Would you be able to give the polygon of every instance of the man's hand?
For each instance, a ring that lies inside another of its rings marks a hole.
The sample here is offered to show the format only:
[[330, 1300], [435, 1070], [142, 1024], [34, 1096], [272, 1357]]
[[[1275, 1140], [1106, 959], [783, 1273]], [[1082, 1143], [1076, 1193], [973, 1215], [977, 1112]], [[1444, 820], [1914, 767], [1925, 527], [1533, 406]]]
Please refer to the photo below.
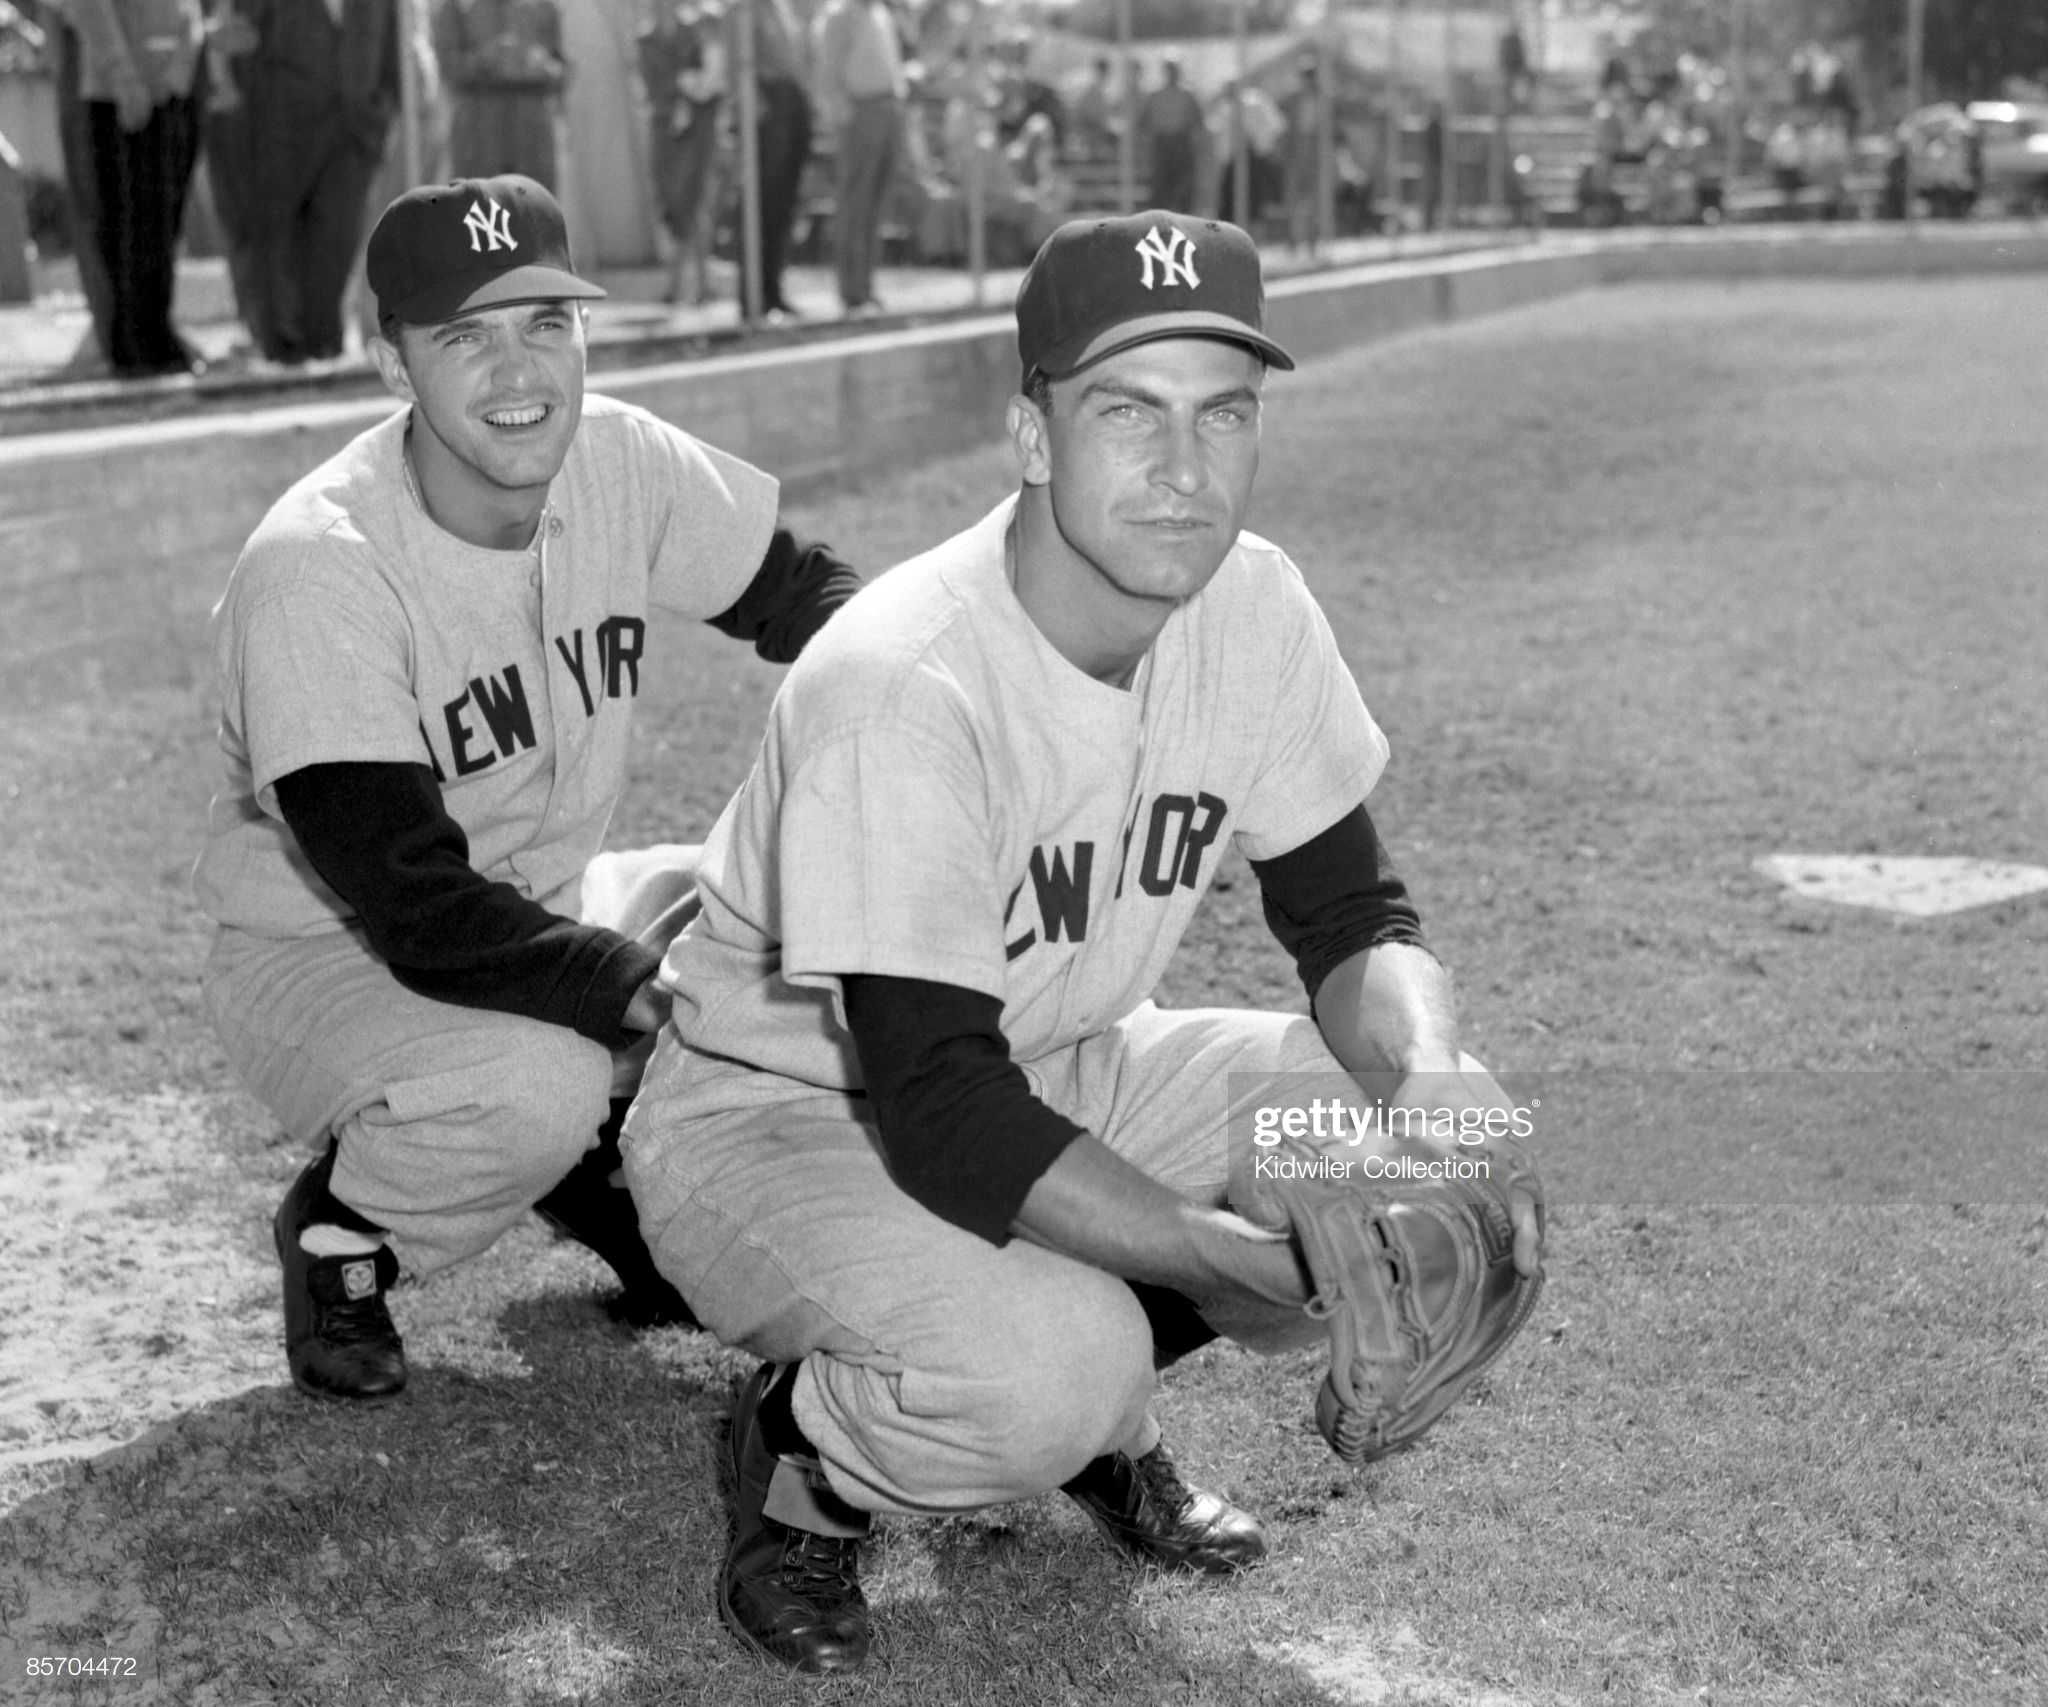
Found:
[[644, 1033], [658, 1032], [669, 1020], [672, 1004], [672, 995], [658, 985], [658, 975], [652, 976], [637, 989], [628, 1005], [621, 1022], [624, 1029]]
[[[1514, 1107], [1487, 1070], [1467, 1057], [1463, 1069], [1456, 1065], [1404, 1073], [1388, 1101], [1389, 1108], [1412, 1109], [1433, 1118], [1432, 1131], [1442, 1126], [1438, 1111], [1449, 1114], [1453, 1127], [1470, 1135], [1484, 1131], [1485, 1117], [1492, 1112], [1511, 1117]], [[1513, 1190], [1509, 1201], [1515, 1228], [1514, 1260], [1517, 1272], [1526, 1277], [1536, 1275], [1541, 1265], [1541, 1236], [1535, 1198], [1527, 1190]], [[1444, 1156], [1500, 1156], [1500, 1147], [1492, 1142], [1460, 1143], [1456, 1138], [1431, 1137], [1421, 1141]], [[1502, 1129], [1502, 1120], [1492, 1122], [1497, 1135]]]
[[[1315, 997], [1318, 1026], [1335, 1057], [1369, 1089], [1379, 1089], [1391, 1107], [1450, 1111], [1455, 1125], [1466, 1109], [1512, 1111], [1512, 1106], [1488, 1072], [1459, 1049], [1449, 976], [1427, 951], [1395, 942], [1359, 952], [1332, 969]], [[1520, 1275], [1533, 1276], [1540, 1268], [1541, 1238], [1535, 1199], [1519, 1190], [1511, 1198], [1515, 1229], [1515, 1266]], [[1445, 1154], [1483, 1154], [1486, 1147], [1433, 1138], [1429, 1145]]]
[[114, 73], [116, 117], [122, 130], [130, 134], [138, 133], [148, 125], [155, 109], [155, 100], [149, 84], [132, 65], [123, 60]]

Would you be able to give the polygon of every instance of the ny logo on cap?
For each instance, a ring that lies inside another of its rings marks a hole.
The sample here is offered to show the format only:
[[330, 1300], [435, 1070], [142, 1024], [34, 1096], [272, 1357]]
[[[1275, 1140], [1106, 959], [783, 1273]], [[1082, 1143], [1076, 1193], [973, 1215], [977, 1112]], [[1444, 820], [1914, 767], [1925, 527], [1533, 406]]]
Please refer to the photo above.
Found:
[[1148, 290], [1154, 289], [1154, 261], [1158, 262], [1161, 269], [1160, 284], [1169, 288], [1178, 282], [1197, 289], [1200, 283], [1193, 266], [1195, 247], [1191, 239], [1179, 228], [1168, 226], [1168, 236], [1162, 238], [1160, 228], [1154, 225], [1134, 248], [1143, 261], [1142, 286]]
[[489, 200], [489, 212], [485, 212], [482, 204], [474, 201], [463, 222], [468, 229], [473, 252], [496, 251], [501, 249], [516, 250], [518, 245], [511, 232], [509, 210], [494, 200]]

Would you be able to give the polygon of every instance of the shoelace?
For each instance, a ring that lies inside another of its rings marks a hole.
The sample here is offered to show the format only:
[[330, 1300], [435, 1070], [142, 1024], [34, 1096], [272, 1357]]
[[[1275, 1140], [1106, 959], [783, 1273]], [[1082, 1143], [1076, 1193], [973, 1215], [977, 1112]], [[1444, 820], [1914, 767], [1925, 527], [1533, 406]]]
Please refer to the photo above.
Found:
[[800, 1591], [832, 1590], [847, 1594], [856, 1588], [857, 1541], [852, 1538], [828, 1536], [793, 1528], [784, 1547], [783, 1572], [791, 1587]]
[[1134, 1468], [1147, 1497], [1168, 1522], [1178, 1523], [1192, 1504], [1192, 1496], [1173, 1463], [1162, 1453], [1156, 1450], [1134, 1461]]

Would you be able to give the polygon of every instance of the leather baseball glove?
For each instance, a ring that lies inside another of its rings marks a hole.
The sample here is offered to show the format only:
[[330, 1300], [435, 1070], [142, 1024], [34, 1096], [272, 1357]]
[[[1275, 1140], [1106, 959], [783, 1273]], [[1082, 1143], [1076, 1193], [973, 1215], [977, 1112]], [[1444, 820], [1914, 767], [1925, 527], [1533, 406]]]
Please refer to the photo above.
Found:
[[[1346, 1179], [1322, 1178], [1316, 1150], [1288, 1139], [1279, 1153], [1296, 1159], [1296, 1169], [1279, 1168], [1264, 1188], [1285, 1207], [1316, 1290], [1307, 1310], [1328, 1323], [1332, 1364], [1316, 1400], [1316, 1425], [1339, 1457], [1356, 1466], [1412, 1445], [1494, 1360], [1528, 1319], [1541, 1291], [1541, 1271], [1524, 1278], [1514, 1267], [1511, 1198], [1518, 1193], [1534, 1198], [1541, 1230], [1542, 1194], [1532, 1161], [1513, 1140], [1496, 1140], [1475, 1154], [1489, 1161], [1492, 1178], [1445, 1183], [1427, 1178], [1360, 1179], [1357, 1159]], [[1419, 1145], [1401, 1151], [1416, 1166], [1442, 1159]]]

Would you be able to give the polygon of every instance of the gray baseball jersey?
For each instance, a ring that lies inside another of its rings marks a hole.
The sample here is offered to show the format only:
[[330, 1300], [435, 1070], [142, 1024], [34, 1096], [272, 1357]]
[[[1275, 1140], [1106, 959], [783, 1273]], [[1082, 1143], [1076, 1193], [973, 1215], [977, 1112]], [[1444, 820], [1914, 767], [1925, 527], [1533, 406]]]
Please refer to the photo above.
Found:
[[781, 687], [757, 763], [708, 839], [698, 877], [704, 911], [663, 963], [682, 1041], [811, 1087], [858, 1088], [859, 1068], [838, 1005], [838, 974], [871, 973], [952, 983], [999, 997], [1014, 1058], [1036, 1060], [1120, 1020], [1149, 998], [1191, 919], [1229, 836], [1249, 858], [1270, 858], [1307, 842], [1368, 796], [1388, 748], [1295, 565], [1273, 544], [1244, 533], [1208, 586], [1169, 617], [1127, 691], [1076, 670], [1040, 633], [1010, 588], [1004, 557], [1014, 498], [974, 527], [863, 589], [810, 647]]
[[218, 922], [268, 937], [307, 937], [341, 928], [351, 913], [309, 867], [277, 811], [272, 784], [306, 765], [345, 760], [430, 764], [478, 871], [573, 919], [584, 869], [599, 849], [624, 782], [631, 709], [640, 688], [650, 606], [704, 619], [728, 609], [756, 574], [774, 529], [779, 494], [773, 478], [628, 404], [589, 395], [532, 548], [504, 552], [466, 544], [433, 523], [412, 493], [402, 454], [408, 411], [368, 431], [290, 489], [248, 542], [212, 620], [227, 781], [214, 800], [195, 882], [201, 904]]

